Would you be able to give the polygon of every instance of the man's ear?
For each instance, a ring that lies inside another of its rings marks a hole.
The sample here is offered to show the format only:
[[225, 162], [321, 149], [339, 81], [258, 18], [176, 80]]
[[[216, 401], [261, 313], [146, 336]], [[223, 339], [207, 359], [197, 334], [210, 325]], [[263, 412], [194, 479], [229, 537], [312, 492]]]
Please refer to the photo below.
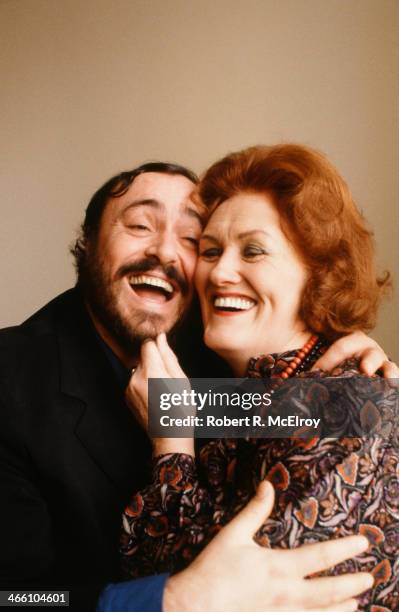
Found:
[[85, 237], [82, 230], [77, 239], [70, 246], [69, 250], [74, 258], [74, 264], [78, 275], [81, 270], [85, 259], [91, 248], [90, 244], [93, 241]]

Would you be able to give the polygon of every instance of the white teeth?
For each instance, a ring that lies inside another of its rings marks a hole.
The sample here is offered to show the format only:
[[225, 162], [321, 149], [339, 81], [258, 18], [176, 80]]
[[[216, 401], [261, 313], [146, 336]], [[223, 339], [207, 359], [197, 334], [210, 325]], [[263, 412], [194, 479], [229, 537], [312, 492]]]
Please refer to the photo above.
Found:
[[214, 306], [221, 308], [233, 308], [239, 310], [247, 310], [251, 308], [256, 302], [252, 300], [245, 299], [236, 297], [228, 297], [222, 298], [217, 296], [214, 301]]
[[134, 276], [129, 279], [130, 285], [140, 285], [145, 284], [153, 286], [162, 288], [169, 293], [173, 293], [174, 290], [172, 285], [170, 283], [163, 279], [156, 277], [144, 275], [139, 276]]

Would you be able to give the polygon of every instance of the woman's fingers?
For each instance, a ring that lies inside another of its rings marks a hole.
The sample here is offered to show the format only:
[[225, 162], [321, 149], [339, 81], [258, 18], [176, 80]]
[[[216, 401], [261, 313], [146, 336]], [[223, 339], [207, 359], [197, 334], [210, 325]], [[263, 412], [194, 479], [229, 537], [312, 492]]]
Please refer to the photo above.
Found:
[[125, 392], [126, 401], [131, 411], [137, 420], [146, 431], [148, 427], [148, 400], [147, 379], [144, 374], [142, 365], [140, 362], [133, 372]]
[[[163, 334], [155, 340], [148, 340], [144, 341], [141, 347], [140, 361], [137, 367], [133, 372], [128, 386], [126, 390], [126, 399], [129, 406], [139, 422], [147, 429], [148, 427], [148, 406], [149, 402], [148, 391], [149, 379], [173, 379], [178, 378], [180, 379], [185, 378], [184, 390], [189, 383], [179, 365], [176, 357], [167, 343], [165, 335]], [[181, 387], [171, 386], [171, 392], [179, 392]], [[186, 408], [183, 416], [189, 414], [190, 410]], [[172, 380], [169, 383], [174, 384]]]
[[146, 429], [148, 428], [148, 378], [164, 378], [168, 377], [164, 364], [156, 344], [153, 340], [148, 340], [143, 343], [141, 347], [141, 352], [140, 361], [136, 369], [132, 373], [130, 380], [125, 393], [126, 400], [131, 410], [141, 425]]
[[168, 344], [165, 332], [157, 335], [156, 342], [157, 346], [160, 354], [163, 360], [165, 367], [169, 374], [173, 378], [186, 378], [186, 376], [182, 370], [175, 354]]
[[167, 378], [169, 375], [163, 359], [159, 350], [157, 343], [153, 340], [148, 340], [143, 343], [141, 349], [141, 358], [140, 362], [147, 378]]
[[166, 336], [163, 332], [154, 340], [148, 340], [143, 343], [141, 349], [141, 358], [140, 362], [144, 372], [148, 378], [187, 378], [180, 366], [177, 358], [167, 341]]

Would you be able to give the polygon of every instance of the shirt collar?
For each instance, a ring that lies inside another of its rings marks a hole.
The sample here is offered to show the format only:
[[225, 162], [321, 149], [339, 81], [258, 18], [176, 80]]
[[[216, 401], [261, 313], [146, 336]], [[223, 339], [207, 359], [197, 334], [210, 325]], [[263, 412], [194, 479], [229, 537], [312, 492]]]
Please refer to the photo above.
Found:
[[125, 390], [129, 382], [131, 374], [130, 370], [126, 368], [110, 347], [102, 338], [95, 327], [92, 321], [90, 315], [89, 318], [94, 335], [98, 343], [105, 354], [116, 376], [118, 382], [120, 386], [123, 391]]

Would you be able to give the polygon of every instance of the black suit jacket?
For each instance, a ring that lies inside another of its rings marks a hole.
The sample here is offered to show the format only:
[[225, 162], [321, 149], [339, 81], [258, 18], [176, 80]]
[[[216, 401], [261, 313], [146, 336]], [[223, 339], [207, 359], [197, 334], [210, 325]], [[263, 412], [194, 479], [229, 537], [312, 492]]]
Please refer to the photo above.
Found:
[[[105, 583], [120, 580], [118, 549], [121, 513], [130, 496], [149, 481], [151, 452], [148, 438], [125, 405], [123, 394], [111, 365], [94, 331], [79, 291], [75, 288], [59, 296], [21, 325], [0, 331], [0, 589], [70, 589], [72, 609], [94, 610], [99, 592]], [[220, 362], [202, 347], [198, 313], [194, 308], [180, 336], [184, 340], [175, 346], [184, 369], [191, 376], [220, 374]]]
[[94, 610], [98, 592], [105, 583], [119, 579], [118, 543], [120, 526], [120, 513], [132, 492], [147, 483], [151, 444], [127, 408], [112, 368], [94, 333], [77, 289], [62, 294], [20, 326], [0, 331], [0, 589], [61, 588], [72, 590], [71, 601], [75, 609]]

